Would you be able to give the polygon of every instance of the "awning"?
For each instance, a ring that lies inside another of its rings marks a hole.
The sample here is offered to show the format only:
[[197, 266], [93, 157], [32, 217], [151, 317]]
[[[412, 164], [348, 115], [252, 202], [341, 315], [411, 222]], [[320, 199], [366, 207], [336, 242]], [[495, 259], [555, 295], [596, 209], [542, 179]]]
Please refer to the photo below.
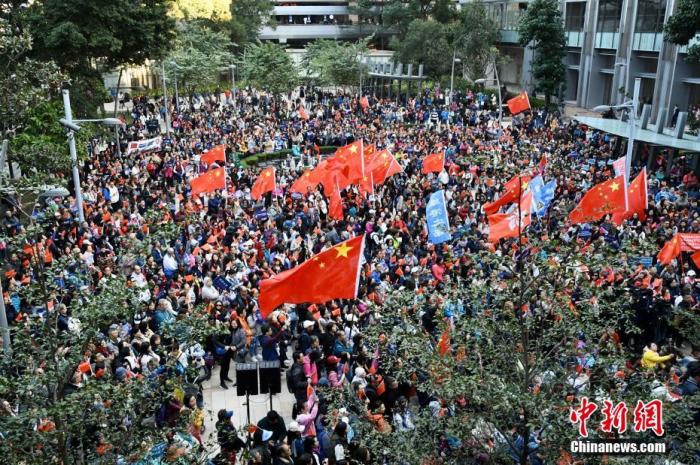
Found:
[[[696, 140], [692, 136], [684, 135], [682, 139], [666, 134], [658, 134], [654, 131], [637, 127], [635, 140], [659, 146], [666, 147], [693, 152], [700, 152], [700, 141]], [[623, 122], [615, 119], [608, 119], [580, 116], [574, 116], [573, 119], [588, 126], [620, 137], [627, 138], [629, 130], [627, 122]]]

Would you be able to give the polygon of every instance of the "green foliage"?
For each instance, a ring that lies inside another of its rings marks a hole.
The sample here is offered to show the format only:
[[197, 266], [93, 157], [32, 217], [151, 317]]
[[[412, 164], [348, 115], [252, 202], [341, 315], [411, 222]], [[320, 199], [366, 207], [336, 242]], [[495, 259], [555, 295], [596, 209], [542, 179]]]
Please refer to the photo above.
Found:
[[230, 2], [231, 18], [231, 39], [241, 47], [249, 43], [256, 42], [261, 28], [270, 23], [273, 6], [271, 0], [234, 0]]
[[530, 46], [534, 52], [534, 59], [532, 65], [533, 75], [535, 82], [535, 90], [545, 94], [545, 101], [548, 106], [551, 101], [551, 97], [559, 94], [560, 90], [565, 83], [566, 68], [563, 60], [566, 53], [566, 40], [563, 27], [563, 23], [558, 0], [535, 0], [529, 4], [525, 14], [521, 18], [518, 30], [520, 37], [521, 46]]
[[448, 0], [390, 0], [384, 3], [381, 16], [385, 26], [394, 27], [400, 40], [410, 33], [413, 27], [413, 22], [417, 20], [426, 21], [430, 19], [439, 23], [445, 24], [454, 19], [455, 14], [454, 3]]
[[[664, 26], [664, 32], [666, 40], [677, 45], [687, 45], [696, 35], [700, 28], [700, 6], [697, 0], [680, 0], [673, 15], [671, 15]], [[700, 61], [700, 44], [696, 44], [689, 47], [688, 52], [688, 59], [695, 61]]]
[[244, 59], [241, 64], [243, 77], [257, 88], [266, 88], [275, 94], [285, 93], [294, 87], [298, 81], [297, 71], [292, 59], [281, 45], [269, 42], [254, 44], [247, 44], [244, 53]]
[[0, 18], [0, 126], [4, 137], [10, 136], [18, 131], [22, 131], [27, 111], [56, 94], [64, 77], [53, 62], [40, 62], [26, 57], [31, 53], [33, 46], [32, 38], [28, 31], [23, 31], [16, 27], [7, 19]]
[[218, 21], [229, 21], [231, 16], [230, 7], [230, 0], [175, 0], [172, 9], [173, 15], [178, 19], [184, 19], [188, 20], [197, 19], [210, 19]]
[[404, 38], [395, 37], [391, 42], [391, 46], [396, 52], [397, 61], [404, 63], [416, 63], [424, 65], [425, 72], [428, 76], [436, 78], [451, 71], [451, 56], [448, 52], [451, 48], [445, 25], [431, 19], [426, 20], [415, 19], [410, 24]]
[[227, 35], [223, 32], [213, 30], [202, 21], [191, 21], [178, 23], [178, 33], [174, 48], [165, 59], [166, 74], [171, 79], [176, 78], [184, 87], [188, 87], [192, 90], [197, 87], [209, 85], [217, 83], [219, 75], [223, 69], [227, 68], [234, 61], [233, 50], [233, 44]]
[[486, 76], [489, 67], [494, 61], [498, 52], [495, 46], [499, 39], [499, 27], [496, 21], [489, 16], [484, 5], [480, 0], [464, 4], [459, 14], [458, 22], [454, 27], [452, 43], [462, 61], [461, 65], [472, 80], [478, 79]]
[[[513, 425], [524, 438], [537, 431], [543, 441], [539, 453], [546, 463], [556, 463], [561, 450], [566, 450], [578, 433], [569, 420], [569, 409], [576, 403], [567, 397], [575, 392], [571, 382], [578, 376], [573, 369], [578, 356], [595, 357], [586, 394], [634, 405], [639, 399], [650, 400], [653, 378], [629, 371], [623, 384], [614, 374], [616, 369], [623, 369], [630, 355], [609, 336], [613, 330], [634, 336], [638, 331], [633, 321], [635, 315], [630, 294], [607, 286], [597, 286], [584, 273], [594, 275], [609, 266], [627, 270], [624, 254], [640, 252], [654, 245], [644, 242], [629, 246], [620, 253], [603, 242], [595, 243], [584, 252], [575, 244], [556, 237], [540, 240], [530, 233], [527, 247], [531, 253], [515, 252], [516, 258], [484, 251], [469, 258], [479, 264], [468, 279], [445, 283], [445, 288], [424, 294], [396, 291], [376, 310], [375, 321], [362, 332], [370, 354], [377, 348], [380, 352], [380, 370], [443, 402], [453, 410], [451, 415], [438, 416], [425, 409], [416, 415], [416, 431], [381, 434], [365, 419], [358, 426], [363, 444], [373, 451], [388, 451], [389, 463], [426, 463], [439, 458], [443, 464], [471, 463], [479, 453], [487, 453], [495, 463], [513, 463], [507, 457], [508, 447], [496, 445], [494, 451], [488, 448], [488, 439], [500, 435], [511, 438], [508, 432]], [[692, 426], [693, 402], [689, 403], [664, 403], [664, 418], [677, 418], [679, 428], [667, 428], [665, 442], [678, 441], [680, 448], [674, 452], [674, 458], [687, 463], [697, 447], [697, 441], [685, 444], [698, 430]], [[443, 357], [435, 350], [437, 339], [448, 327], [443, 312], [447, 307], [456, 315], [454, 327], [449, 330], [450, 352]], [[362, 419], [368, 407], [353, 394], [332, 397], [335, 408], [354, 403]], [[433, 311], [439, 329], [433, 334], [425, 333], [422, 314]], [[520, 451], [517, 463], [529, 463], [526, 451]], [[461, 447], [446, 448], [446, 439], [455, 440]], [[627, 433], [630, 439], [648, 438], [647, 434]], [[586, 343], [582, 349], [575, 343], [583, 336]], [[578, 266], [583, 263], [591, 270], [586, 272]], [[568, 291], [576, 294], [574, 303]]]
[[[32, 282], [20, 289], [19, 295], [27, 308], [44, 311], [45, 317], [27, 316], [23, 322], [13, 326], [12, 354], [0, 359], [0, 399], [21, 407], [14, 416], [1, 415], [3, 439], [0, 443], [0, 453], [6, 463], [46, 464], [51, 463], [115, 463], [120, 456], [132, 463], [143, 457], [154, 444], [163, 442], [167, 433], [173, 430], [184, 430], [184, 424], [157, 430], [152, 421], [156, 409], [172, 396], [175, 389], [181, 389], [184, 380], [177, 376], [119, 381], [112, 379], [108, 365], [102, 377], [90, 377], [77, 389], [67, 389], [74, 379], [77, 366], [85, 360], [86, 354], [95, 354], [104, 343], [101, 334], [114, 322], [133, 321], [134, 312], [141, 307], [137, 289], [130, 287], [123, 276], [112, 275], [108, 282], [97, 285], [94, 292], [83, 286], [93, 279], [92, 272], [72, 256], [63, 256], [47, 267], [42, 260], [31, 259]], [[178, 227], [155, 214], [148, 215], [155, 225], [153, 234], [144, 241], [134, 238], [121, 244], [123, 255], [148, 253], [151, 241], [171, 242], [176, 236]], [[177, 342], [185, 345], [201, 341], [206, 333], [206, 318], [199, 317], [201, 310], [195, 309], [193, 314], [179, 320], [162, 333], [164, 338], [175, 337]], [[32, 221], [21, 236], [5, 239], [13, 250], [21, 250], [24, 243], [36, 241], [44, 232], [43, 226]], [[57, 325], [57, 306], [65, 304], [69, 315], [81, 323], [78, 330], [60, 331]], [[48, 420], [55, 425], [53, 430], [43, 432], [34, 428], [42, 420]], [[169, 369], [175, 368], [176, 356], [171, 356], [166, 363]], [[100, 455], [97, 448], [99, 444], [107, 445], [105, 454]], [[33, 257], [42, 256], [35, 247]]]
[[365, 66], [360, 61], [360, 57], [367, 52], [368, 38], [355, 43], [326, 40], [316, 40], [307, 46], [303, 61], [303, 67], [307, 70], [307, 74], [322, 85], [359, 86], [360, 81], [366, 74]]

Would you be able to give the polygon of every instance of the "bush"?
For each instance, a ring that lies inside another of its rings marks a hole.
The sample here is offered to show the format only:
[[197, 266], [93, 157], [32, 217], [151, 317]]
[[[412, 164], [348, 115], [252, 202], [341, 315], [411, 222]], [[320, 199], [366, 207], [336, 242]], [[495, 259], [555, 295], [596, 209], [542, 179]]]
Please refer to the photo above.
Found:
[[[240, 161], [241, 166], [245, 168], [254, 166], [261, 162], [286, 158], [291, 155], [292, 151], [291, 149], [285, 149], [275, 152], [260, 153], [246, 156], [242, 153], [237, 153], [236, 155]], [[334, 152], [339, 147], [331, 146], [321, 146], [320, 150], [322, 154], [326, 154]]]

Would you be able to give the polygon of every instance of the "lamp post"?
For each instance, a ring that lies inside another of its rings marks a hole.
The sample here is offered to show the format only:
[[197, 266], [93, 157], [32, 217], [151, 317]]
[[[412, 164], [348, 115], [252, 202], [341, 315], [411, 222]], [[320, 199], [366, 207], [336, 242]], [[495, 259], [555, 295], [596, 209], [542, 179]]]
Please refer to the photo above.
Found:
[[631, 165], [631, 161], [633, 156], [634, 144], [636, 133], [636, 127], [637, 105], [639, 99], [641, 84], [641, 78], [636, 78], [634, 86], [633, 99], [625, 102], [619, 105], [602, 105], [594, 107], [593, 111], [601, 113], [611, 110], [627, 110], [628, 114], [628, 140], [625, 158], [625, 170], [624, 174], [625, 194], [625, 200], [626, 208], [628, 205], [628, 190]]
[[178, 85], [177, 70], [182, 68], [174, 61], [170, 61], [169, 63], [175, 70], [174, 86], [176, 102], [175, 103], [176, 111], [179, 115], [179, 100]]
[[[502, 126], [502, 96], [500, 82], [498, 74], [497, 68], [494, 61], [494, 68], [495, 78], [494, 80], [496, 84], [498, 92], [498, 107], [499, 112], [498, 119], [499, 133], [498, 131], [499, 139], [501, 134]], [[478, 79], [474, 81], [477, 84], [482, 84], [487, 82], [492, 80], [491, 79], [481, 78], [483, 79]]]
[[450, 90], [449, 97], [449, 104], [451, 105], [453, 101], [453, 93], [454, 79], [455, 63], [460, 63], [462, 59], [460, 59], [455, 56], [456, 52], [456, 48], [453, 54], [451, 70]]
[[163, 90], [163, 95], [165, 110], [165, 116], [166, 134], [169, 138], [170, 134], [170, 123], [169, 108], [167, 96], [167, 90], [165, 70], [165, 63], [163, 60], [161, 63], [162, 78]]
[[78, 217], [81, 224], [85, 221], [83, 206], [83, 200], [79, 174], [76, 146], [74, 134], [82, 128], [74, 123], [89, 122], [93, 122], [102, 124], [109, 127], [121, 125], [121, 120], [114, 118], [76, 120], [72, 118], [69, 89], [63, 89], [62, 94], [64, 106], [64, 117], [58, 121], [68, 130], [68, 139], [72, 168], [72, 174], [76, 199], [76, 206], [78, 213]]
[[230, 74], [232, 89], [232, 97], [233, 105], [235, 108], [235, 97], [236, 93], [235, 78], [235, 73], [236, 65], [234, 64], [230, 64], [232, 65], [229, 65]]

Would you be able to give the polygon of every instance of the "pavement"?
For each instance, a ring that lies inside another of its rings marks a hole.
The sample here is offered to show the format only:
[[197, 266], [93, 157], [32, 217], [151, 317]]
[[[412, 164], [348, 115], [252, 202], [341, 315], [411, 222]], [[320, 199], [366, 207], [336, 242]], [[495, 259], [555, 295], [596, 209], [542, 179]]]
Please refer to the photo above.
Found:
[[[212, 438], [215, 442], [215, 424], [217, 420], [217, 413], [220, 409], [233, 410], [233, 420], [236, 427], [248, 425], [245, 395], [238, 398], [234, 384], [236, 380], [235, 363], [232, 362], [229, 377], [234, 380], [234, 383], [227, 383], [229, 389], [225, 390], [219, 386], [219, 365], [214, 368], [210, 379], [202, 383], [205, 415], [205, 438]], [[285, 376], [284, 372], [281, 376], [281, 393], [272, 396], [272, 406], [284, 419], [286, 424], [292, 420], [291, 415], [295, 396], [287, 391]], [[270, 396], [266, 394], [250, 396], [250, 422], [255, 424], [266, 415], [270, 408]]]

